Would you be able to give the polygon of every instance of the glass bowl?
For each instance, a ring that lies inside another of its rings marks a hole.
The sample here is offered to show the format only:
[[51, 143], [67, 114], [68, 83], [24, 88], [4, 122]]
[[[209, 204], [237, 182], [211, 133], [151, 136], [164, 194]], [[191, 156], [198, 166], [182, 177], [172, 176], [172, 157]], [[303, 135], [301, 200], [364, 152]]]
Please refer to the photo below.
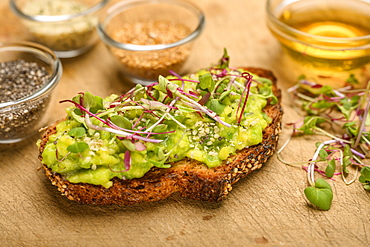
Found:
[[[370, 1], [366, 0], [268, 0], [266, 6], [268, 27], [272, 33], [282, 45], [284, 51], [297, 63], [304, 73], [311, 73], [318, 78], [336, 81], [340, 78], [344, 78], [343, 83], [349, 74], [355, 74], [366, 67], [370, 62]], [[366, 77], [362, 79], [366, 82]], [[362, 76], [358, 74], [359, 78]]]
[[147, 85], [157, 80], [159, 75], [167, 76], [172, 71], [181, 74], [183, 66], [190, 54], [195, 39], [201, 34], [205, 24], [205, 17], [201, 10], [192, 4], [181, 0], [129, 0], [119, 2], [107, 9], [106, 13], [102, 17], [98, 25], [98, 30], [99, 36], [119, 63], [127, 79], [135, 83]]
[[96, 33], [96, 26], [98, 22], [98, 15], [101, 9], [107, 4], [109, 0], [10, 0], [10, 9], [20, 18], [32, 37], [32, 41], [42, 44], [53, 50], [58, 57], [65, 58], [76, 57], [90, 50], [99, 39]]
[[57, 85], [62, 75], [62, 66], [60, 61], [53, 51], [46, 47], [39, 44], [28, 42], [21, 42], [17, 43], [0, 43], [0, 79], [1, 83], [0, 102], [0, 144], [6, 144], [19, 142], [35, 134], [41, 127], [45, 126], [48, 116], [48, 108], [52, 92]]

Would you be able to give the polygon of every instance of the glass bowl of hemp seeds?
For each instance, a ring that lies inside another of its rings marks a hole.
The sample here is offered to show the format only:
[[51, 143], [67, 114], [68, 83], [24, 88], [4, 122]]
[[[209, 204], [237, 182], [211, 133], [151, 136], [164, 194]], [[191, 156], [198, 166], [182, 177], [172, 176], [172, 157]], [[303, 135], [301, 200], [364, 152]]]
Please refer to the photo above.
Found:
[[180, 0], [129, 0], [125, 1], [121, 1], [108, 8], [101, 18], [98, 25], [98, 34], [110, 52], [115, 57], [123, 71], [125, 78], [134, 83], [147, 85], [157, 81], [159, 75], [165, 76], [172, 73], [181, 74], [183, 66], [191, 53], [191, 50], [195, 40], [201, 34], [205, 24], [205, 17], [202, 11], [194, 5], [188, 2]]
[[110, 0], [10, 0], [10, 9], [20, 18], [30, 34], [31, 40], [44, 45], [51, 49], [61, 58], [69, 58], [78, 56], [87, 52], [94, 46], [99, 39], [96, 30], [99, 13]]
[[62, 75], [62, 66], [58, 57], [48, 48], [39, 44], [29, 42], [9, 43], [0, 43], [0, 144], [7, 144], [19, 142], [36, 134], [41, 127], [45, 126], [47, 119], [49, 104], [52, 92], [57, 85]]

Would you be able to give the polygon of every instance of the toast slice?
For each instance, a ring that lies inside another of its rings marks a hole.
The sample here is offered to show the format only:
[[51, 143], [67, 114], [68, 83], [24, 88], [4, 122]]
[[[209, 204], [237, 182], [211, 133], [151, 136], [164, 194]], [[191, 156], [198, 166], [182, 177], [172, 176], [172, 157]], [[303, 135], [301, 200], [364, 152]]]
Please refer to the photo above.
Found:
[[[281, 102], [281, 92], [276, 85], [277, 80], [270, 71], [259, 68], [248, 67], [244, 69], [261, 77], [270, 79], [273, 83], [273, 93], [278, 99], [278, 103], [273, 105], [269, 103], [263, 110], [273, 121], [263, 130], [263, 141], [258, 144], [238, 151], [226, 160], [221, 165], [214, 168], [209, 168], [200, 162], [187, 158], [171, 164], [171, 168], [160, 168], [154, 167], [141, 178], [136, 178], [128, 180], [113, 178], [113, 185], [108, 188], [102, 186], [83, 183], [71, 183], [66, 180], [59, 174], [54, 172], [44, 164], [43, 167], [47, 176], [63, 195], [70, 199], [83, 204], [102, 205], [118, 204], [119, 205], [131, 205], [143, 202], [148, 202], [161, 200], [170, 196], [174, 193], [178, 193], [183, 197], [199, 200], [218, 202], [224, 199], [232, 189], [232, 185], [253, 171], [260, 168], [273, 154], [276, 148], [281, 128], [281, 121], [283, 113]], [[46, 129], [42, 136], [39, 149], [39, 158], [42, 162], [42, 153], [50, 135], [56, 132], [56, 123]]]

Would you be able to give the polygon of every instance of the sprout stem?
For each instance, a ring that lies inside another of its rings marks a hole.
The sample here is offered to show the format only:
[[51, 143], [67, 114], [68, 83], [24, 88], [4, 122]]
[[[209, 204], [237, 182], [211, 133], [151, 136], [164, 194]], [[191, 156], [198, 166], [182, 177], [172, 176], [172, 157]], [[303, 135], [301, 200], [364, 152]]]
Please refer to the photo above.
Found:
[[363, 132], [365, 128], [366, 120], [368, 116], [370, 104], [370, 102], [367, 102], [363, 116], [361, 122], [359, 129], [359, 132], [356, 139], [354, 146], [354, 148], [356, 148], [360, 142], [362, 135]]
[[315, 186], [315, 179], [314, 175], [315, 163], [316, 165], [317, 161], [315, 161], [318, 157], [320, 150], [326, 145], [331, 144], [337, 142], [339, 142], [339, 140], [329, 140], [320, 144], [316, 150], [311, 160], [312, 160], [309, 164], [308, 168], [307, 169], [308, 173], [307, 174], [309, 184], [313, 187]]

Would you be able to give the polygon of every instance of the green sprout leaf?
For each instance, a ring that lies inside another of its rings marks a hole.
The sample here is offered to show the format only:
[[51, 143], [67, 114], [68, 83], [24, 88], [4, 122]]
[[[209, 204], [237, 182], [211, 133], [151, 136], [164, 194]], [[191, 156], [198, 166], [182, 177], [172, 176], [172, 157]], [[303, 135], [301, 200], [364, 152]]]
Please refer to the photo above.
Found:
[[215, 84], [215, 83], [210, 73], [207, 73], [200, 76], [199, 77], [199, 84], [198, 84], [201, 89], [206, 90], [209, 92], [213, 91]]
[[335, 170], [336, 166], [336, 162], [335, 159], [332, 159], [328, 161], [328, 164], [325, 170], [325, 175], [330, 178], [333, 177]]
[[86, 134], [86, 129], [82, 127], [76, 127], [72, 129], [68, 132], [69, 137], [70, 136], [75, 137], [81, 137]]
[[94, 96], [94, 95], [88, 92], [85, 92], [83, 98], [83, 103], [84, 107], [90, 110], [90, 112], [95, 113], [99, 110], [104, 109], [103, 104], [103, 100], [102, 98], [98, 96]]
[[229, 89], [228, 91], [226, 91], [222, 92], [219, 98], [220, 101], [224, 100], [227, 96], [228, 97], [231, 92]]
[[158, 84], [153, 87], [154, 88], [158, 90], [163, 93], [167, 93], [166, 88], [168, 82], [169, 82], [165, 77], [161, 76], [159, 76], [158, 80]]
[[350, 114], [358, 107], [358, 104], [360, 97], [356, 95], [350, 98], [345, 98], [340, 101], [341, 104], [337, 104], [337, 106], [339, 109], [343, 114], [348, 120], [350, 118]]
[[336, 94], [334, 93], [333, 92], [333, 88], [331, 86], [327, 85], [323, 85], [320, 89], [318, 93], [321, 94], [323, 94], [329, 96], [333, 96]]
[[259, 83], [270, 86], [271, 84], [272, 86], [272, 81], [270, 79], [262, 77], [258, 77], [256, 78], [255, 78]]
[[321, 100], [313, 103], [312, 103], [311, 107], [319, 109], [326, 109], [331, 107], [336, 104], [329, 102], [322, 100]]
[[228, 55], [227, 50], [228, 49], [224, 48], [224, 53], [222, 59], [221, 57], [220, 65], [219, 67], [223, 69], [226, 68], [230, 67], [229, 66], [229, 59], [230, 59]]
[[322, 160], [326, 160], [326, 159], [328, 156], [328, 154], [326, 150], [324, 149], [320, 149], [319, 154], [319, 155]]
[[350, 84], [359, 84], [359, 82], [357, 78], [356, 78], [354, 74], [350, 74], [349, 78], [346, 79], [346, 82]]
[[329, 210], [331, 206], [333, 195], [331, 187], [324, 179], [318, 178], [315, 182], [315, 186], [313, 187], [314, 186], [307, 187], [304, 191], [305, 195], [310, 202], [314, 205], [323, 210]]
[[364, 187], [366, 190], [370, 190], [370, 167], [363, 167], [361, 170], [361, 176], [359, 177], [359, 181], [362, 183], [364, 183]]
[[126, 117], [119, 115], [114, 115], [110, 117], [110, 119], [113, 123], [119, 127], [126, 129], [132, 129], [132, 124]]
[[67, 147], [67, 151], [74, 153], [81, 153], [88, 148], [89, 148], [88, 144], [84, 142], [77, 142], [73, 144], [72, 144]]
[[161, 168], [169, 168], [172, 166], [169, 164], [165, 164], [164, 162], [160, 162], [152, 160], [148, 160], [156, 167]]
[[266, 87], [263, 87], [259, 88], [259, 94], [257, 96], [261, 98], [270, 99], [271, 99], [271, 102], [269, 103], [273, 104], [273, 105], [278, 103], [278, 99], [277, 98], [274, 94], [271, 88], [264, 86]]
[[347, 168], [348, 166], [352, 165], [352, 163], [350, 159], [350, 156], [344, 156], [343, 159], [343, 171], [345, 174], [349, 174], [349, 172]]
[[314, 133], [314, 129], [320, 124], [326, 121], [327, 120], [323, 118], [318, 116], [306, 116], [304, 119], [304, 125], [300, 128], [298, 129], [304, 132], [304, 134], [312, 134]]
[[351, 148], [347, 143], [344, 147], [343, 151], [343, 155], [345, 156], [349, 156], [349, 158], [352, 158], [353, 156], [353, 152], [352, 154]]
[[136, 151], [136, 148], [134, 143], [131, 142], [133, 141], [128, 140], [124, 139], [126, 140], [121, 140], [122, 143], [128, 150], [134, 152], [132, 151]]
[[153, 132], [159, 133], [167, 131], [168, 127], [168, 125], [164, 124], [158, 124], [153, 130]]
[[221, 114], [226, 106], [222, 104], [216, 99], [212, 99], [208, 101], [206, 105], [208, 108], [209, 109], [213, 111], [214, 112], [219, 115], [220, 114]]

